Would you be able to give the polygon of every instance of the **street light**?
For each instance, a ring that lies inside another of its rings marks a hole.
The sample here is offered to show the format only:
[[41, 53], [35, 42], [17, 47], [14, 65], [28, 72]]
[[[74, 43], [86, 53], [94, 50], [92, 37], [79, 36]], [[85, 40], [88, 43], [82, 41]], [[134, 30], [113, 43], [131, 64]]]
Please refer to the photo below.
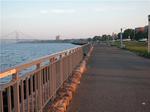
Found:
[[121, 46], [119, 47], [123, 48], [123, 44], [122, 35], [122, 27], [121, 29], [120, 38], [120, 42]]
[[150, 54], [150, 14], [148, 17], [148, 51]]

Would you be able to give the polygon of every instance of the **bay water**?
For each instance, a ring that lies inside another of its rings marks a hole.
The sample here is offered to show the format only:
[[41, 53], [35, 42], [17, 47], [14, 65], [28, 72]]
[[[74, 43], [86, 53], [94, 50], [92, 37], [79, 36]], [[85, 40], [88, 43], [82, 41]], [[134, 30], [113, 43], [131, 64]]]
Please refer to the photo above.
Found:
[[[68, 49], [73, 48], [78, 46], [70, 43], [23, 43], [7, 42], [2, 42], [1, 40], [0, 45], [0, 72], [1, 72], [11, 67], [17, 66], [17, 65], [25, 63], [29, 61], [31, 61], [41, 57], [55, 53]], [[9, 80], [9, 78], [3, 78], [5, 79], [0, 79], [0, 83], [5, 82]]]

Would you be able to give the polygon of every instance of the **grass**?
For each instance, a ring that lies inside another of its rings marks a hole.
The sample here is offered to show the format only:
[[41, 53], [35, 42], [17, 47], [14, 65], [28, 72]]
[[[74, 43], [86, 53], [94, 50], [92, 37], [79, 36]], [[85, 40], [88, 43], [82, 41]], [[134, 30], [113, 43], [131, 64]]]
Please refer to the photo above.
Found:
[[[147, 42], [143, 42], [131, 41], [126, 41], [122, 43], [125, 45], [125, 49], [129, 50], [130, 51], [134, 52], [141, 56], [145, 57], [150, 58], [150, 53], [147, 52]], [[118, 41], [114, 42], [113, 46], [114, 45], [118, 47], [120, 47], [120, 43], [121, 42]]]

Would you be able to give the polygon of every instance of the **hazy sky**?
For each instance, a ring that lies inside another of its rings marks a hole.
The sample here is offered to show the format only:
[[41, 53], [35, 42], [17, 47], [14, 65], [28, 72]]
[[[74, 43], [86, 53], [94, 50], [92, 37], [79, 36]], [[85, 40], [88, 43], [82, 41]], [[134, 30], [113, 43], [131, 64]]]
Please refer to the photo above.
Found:
[[[150, 0], [0, 0], [0, 21], [1, 30], [0, 34], [2, 35], [13, 34], [7, 38], [15, 38], [14, 33], [11, 32], [17, 31], [20, 32], [20, 38], [40, 38], [42, 39], [55, 38], [56, 35], [60, 35], [64, 38], [78, 38], [91, 37], [95, 35], [110, 34], [119, 32], [121, 27], [126, 28], [131, 28], [148, 25], [148, 21], [147, 17], [150, 13]], [[5, 38], [7, 37], [2, 37]]]

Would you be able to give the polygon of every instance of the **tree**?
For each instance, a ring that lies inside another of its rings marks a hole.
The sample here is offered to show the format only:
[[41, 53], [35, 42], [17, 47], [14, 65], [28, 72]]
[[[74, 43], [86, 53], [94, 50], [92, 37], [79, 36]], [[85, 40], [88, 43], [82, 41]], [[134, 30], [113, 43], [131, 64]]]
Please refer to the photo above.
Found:
[[120, 38], [121, 33], [118, 33], [117, 36], [119, 40]]
[[130, 38], [132, 41], [134, 37], [134, 30], [132, 29], [127, 29], [125, 30], [124, 30], [123, 34], [123, 38], [126, 39]]
[[135, 40], [140, 40], [141, 39], [148, 38], [148, 28], [143, 31], [141, 31], [135, 32]]
[[112, 40], [112, 36], [110, 35], [103, 34], [102, 36], [95, 36], [93, 37], [93, 41], [98, 41], [96, 42], [103, 41]]
[[94, 36], [93, 39], [93, 41], [100, 41], [101, 40], [101, 36]]
[[106, 41], [107, 39], [107, 35], [105, 34], [103, 35], [102, 36], [102, 41]]
[[90, 38], [88, 38], [87, 41], [90, 42], [93, 40]]
[[135, 34], [135, 40], [139, 40], [145, 38], [146, 38], [144, 32], [138, 32], [136, 33]]

